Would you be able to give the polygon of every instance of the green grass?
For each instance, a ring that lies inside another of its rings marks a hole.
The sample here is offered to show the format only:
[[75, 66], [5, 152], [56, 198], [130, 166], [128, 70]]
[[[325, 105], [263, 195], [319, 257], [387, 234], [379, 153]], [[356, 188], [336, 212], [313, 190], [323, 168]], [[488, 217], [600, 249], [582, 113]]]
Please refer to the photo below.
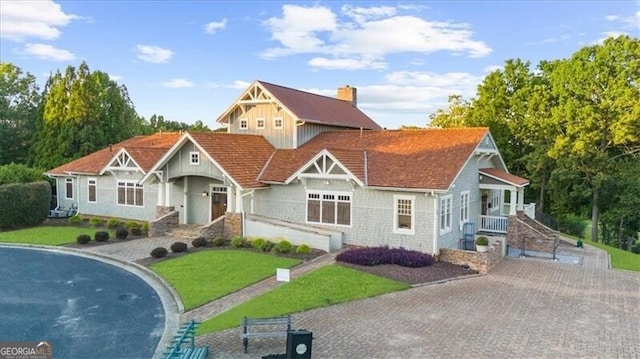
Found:
[[337, 265], [329, 265], [309, 273], [273, 290], [254, 298], [202, 323], [199, 329], [198, 335], [239, 326], [243, 317], [264, 317], [277, 316], [304, 311], [312, 309], [374, 296], [390, 292], [407, 289], [410, 285]]
[[[87, 228], [68, 226], [40, 226], [12, 231], [0, 232], [0, 242], [19, 243], [49, 245], [58, 246], [76, 242], [77, 236], [81, 234], [87, 234], [93, 237], [97, 229], [93, 228]], [[111, 237], [113, 237], [113, 233], [111, 232]]]
[[288, 268], [302, 262], [299, 260], [252, 252], [237, 250], [212, 250], [199, 252], [153, 264], [150, 268], [166, 280], [176, 289], [182, 300], [184, 307], [188, 310], [216, 299], [276, 274], [276, 268]]
[[[611, 265], [613, 268], [633, 271], [640, 272], [640, 255], [604, 244], [599, 242], [593, 242], [591, 239], [591, 220], [585, 220], [586, 226], [584, 233], [584, 239], [583, 243], [606, 251], [610, 255], [611, 261]], [[577, 240], [577, 237], [562, 233], [563, 235], [571, 238]], [[600, 232], [598, 236], [601, 236]]]

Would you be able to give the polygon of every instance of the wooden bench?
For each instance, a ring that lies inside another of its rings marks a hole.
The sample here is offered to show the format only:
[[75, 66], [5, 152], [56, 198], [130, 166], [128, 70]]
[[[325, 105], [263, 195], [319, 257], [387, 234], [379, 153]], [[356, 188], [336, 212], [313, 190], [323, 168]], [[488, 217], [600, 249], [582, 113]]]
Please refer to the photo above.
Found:
[[[241, 338], [243, 339], [244, 352], [247, 353], [248, 347], [248, 342], [249, 338], [283, 337], [286, 337], [288, 332], [291, 331], [292, 321], [291, 315], [279, 317], [253, 318], [244, 317], [241, 324], [242, 328]], [[249, 331], [249, 328], [255, 328], [259, 331]], [[265, 330], [260, 330], [260, 328], [265, 328]]]
[[[208, 356], [208, 347], [195, 347], [195, 334], [199, 323], [192, 320], [180, 326], [171, 344], [167, 347], [167, 351], [163, 355], [168, 359], [206, 359]], [[188, 343], [190, 344], [189, 348], [183, 348], [182, 345]]]

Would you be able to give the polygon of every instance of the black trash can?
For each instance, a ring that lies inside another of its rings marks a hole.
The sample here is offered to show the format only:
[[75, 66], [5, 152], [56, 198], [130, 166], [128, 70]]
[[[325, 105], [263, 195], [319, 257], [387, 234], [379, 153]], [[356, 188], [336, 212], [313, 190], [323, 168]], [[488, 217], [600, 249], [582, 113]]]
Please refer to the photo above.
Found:
[[286, 359], [311, 359], [312, 347], [312, 341], [313, 339], [312, 332], [305, 330], [293, 330], [288, 332], [287, 336], [286, 355]]

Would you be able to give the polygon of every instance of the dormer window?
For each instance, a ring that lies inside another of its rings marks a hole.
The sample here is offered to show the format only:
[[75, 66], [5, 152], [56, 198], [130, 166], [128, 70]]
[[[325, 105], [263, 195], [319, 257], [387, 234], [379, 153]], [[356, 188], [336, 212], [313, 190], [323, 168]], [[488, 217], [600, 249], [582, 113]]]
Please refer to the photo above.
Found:
[[264, 129], [265, 127], [265, 119], [263, 118], [258, 118], [256, 121], [256, 128], [259, 129]]
[[190, 153], [190, 165], [199, 165], [200, 163], [200, 153], [197, 151], [193, 151], [191, 152]]
[[247, 130], [248, 128], [248, 120], [246, 119], [240, 119], [239, 125], [239, 129], [242, 130]]

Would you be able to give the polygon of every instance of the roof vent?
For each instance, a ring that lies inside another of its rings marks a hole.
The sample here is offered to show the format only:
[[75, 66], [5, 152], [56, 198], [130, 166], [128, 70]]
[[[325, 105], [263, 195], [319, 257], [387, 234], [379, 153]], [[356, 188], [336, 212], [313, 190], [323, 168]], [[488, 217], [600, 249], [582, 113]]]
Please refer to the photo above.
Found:
[[357, 88], [346, 85], [345, 87], [341, 87], [337, 89], [337, 98], [341, 100], [349, 102], [355, 107], [357, 107]]

